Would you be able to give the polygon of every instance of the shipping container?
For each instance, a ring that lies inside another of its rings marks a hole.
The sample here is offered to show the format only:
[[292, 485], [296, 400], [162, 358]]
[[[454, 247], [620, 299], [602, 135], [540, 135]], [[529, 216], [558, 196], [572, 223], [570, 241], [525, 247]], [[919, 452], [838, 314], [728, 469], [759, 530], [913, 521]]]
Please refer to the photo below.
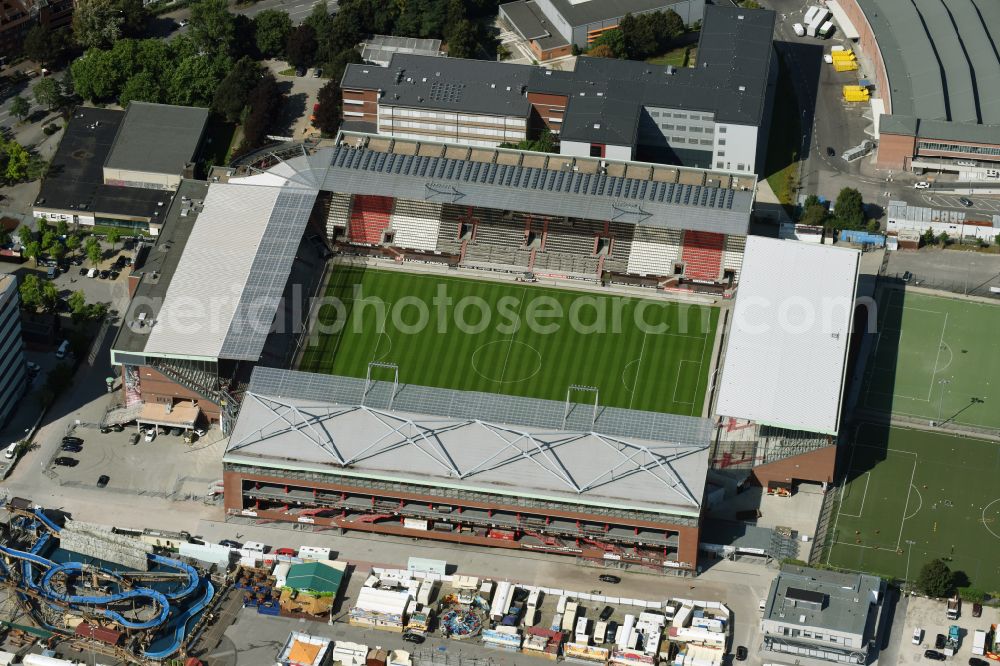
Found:
[[423, 531], [427, 531], [429, 528], [429, 521], [424, 519], [408, 518], [404, 518], [403, 525], [404, 529], [411, 529]]
[[563, 618], [562, 630], [569, 632], [573, 631], [576, 625], [577, 616], [579, 611], [579, 606], [577, 602], [573, 601], [569, 601], [566, 605], [566, 609]]
[[577, 620], [574, 633], [575, 637], [575, 642], [583, 644], [589, 644], [590, 638], [589, 632], [590, 626], [590, 622], [588, 618], [584, 617], [579, 617]]
[[796, 35], [801, 37], [805, 35], [805, 27], [800, 23], [794, 23], [793, 26], [793, 30]]

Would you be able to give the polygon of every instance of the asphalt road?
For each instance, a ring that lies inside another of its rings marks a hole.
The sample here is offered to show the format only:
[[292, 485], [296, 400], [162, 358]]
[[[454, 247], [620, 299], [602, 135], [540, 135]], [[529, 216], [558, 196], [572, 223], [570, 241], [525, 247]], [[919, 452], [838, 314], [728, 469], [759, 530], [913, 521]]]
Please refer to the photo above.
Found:
[[[250, 5], [237, 5], [233, 7], [233, 12], [245, 15], [252, 18], [263, 11], [269, 9], [277, 9], [285, 11], [290, 16], [292, 23], [298, 25], [310, 14], [316, 2], [312, 0], [263, 0]], [[336, 13], [338, 5], [337, 0], [327, 0], [327, 9], [329, 13]]]

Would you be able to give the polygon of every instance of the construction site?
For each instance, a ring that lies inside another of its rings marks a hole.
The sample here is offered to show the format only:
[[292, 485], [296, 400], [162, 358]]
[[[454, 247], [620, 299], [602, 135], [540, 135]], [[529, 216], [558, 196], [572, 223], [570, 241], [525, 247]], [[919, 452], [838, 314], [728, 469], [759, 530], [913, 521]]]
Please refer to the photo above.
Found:
[[76, 521], [62, 512], [46, 510], [21, 498], [11, 498], [5, 507], [9, 518], [0, 525], [0, 579], [8, 593], [4, 601], [9, 619], [6, 648], [22, 658], [40, 648], [48, 657], [75, 652], [106, 656], [109, 663], [152, 664], [184, 658], [213, 617], [212, 606], [220, 596], [216, 591], [224, 587], [224, 570], [217, 576], [181, 560], [159, 554], [154, 546], [104, 526]]

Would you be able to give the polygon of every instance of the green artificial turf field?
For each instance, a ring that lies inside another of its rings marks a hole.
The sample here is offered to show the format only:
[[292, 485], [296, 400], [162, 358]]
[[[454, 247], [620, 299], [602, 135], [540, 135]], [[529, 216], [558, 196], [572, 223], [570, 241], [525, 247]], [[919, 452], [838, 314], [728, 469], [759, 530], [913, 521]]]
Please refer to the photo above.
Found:
[[862, 423], [854, 433], [846, 482], [839, 495], [827, 555], [827, 564], [854, 570], [861, 570], [902, 579], [907, 575], [907, 560], [909, 555], [909, 579], [914, 582], [922, 565], [933, 558], [944, 558], [952, 570], [964, 572], [972, 587], [991, 592], [1000, 591], [1000, 490], [995, 482], [1000, 472], [1000, 444], [939, 433]]
[[862, 396], [863, 404], [868, 408], [927, 420], [990, 428], [1000, 428], [1000, 387], [993, 389], [990, 381], [1000, 377], [1000, 308], [995, 305], [894, 289], [885, 289], [880, 296], [878, 311], [879, 333], [872, 357], [868, 361]]
[[[339, 299], [343, 306], [325, 305], [316, 314], [297, 368], [306, 371], [365, 377], [372, 362], [397, 364], [400, 383], [507, 394], [564, 401], [571, 385], [597, 387], [600, 405], [701, 416], [719, 310], [713, 307], [554, 289], [531, 285], [336, 266], [326, 289], [326, 297]], [[373, 367], [371, 379], [392, 381], [392, 369]], [[574, 390], [573, 402], [593, 403], [593, 392]], [[637, 313], [650, 327], [636, 325]]]

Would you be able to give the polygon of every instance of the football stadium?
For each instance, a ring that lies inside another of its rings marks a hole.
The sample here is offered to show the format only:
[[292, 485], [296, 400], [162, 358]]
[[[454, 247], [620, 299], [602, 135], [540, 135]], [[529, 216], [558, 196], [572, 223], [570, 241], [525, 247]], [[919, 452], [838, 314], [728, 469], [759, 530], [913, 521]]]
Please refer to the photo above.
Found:
[[[218, 422], [229, 438], [223, 460], [226, 519], [253, 523], [283, 521], [319, 529], [361, 531], [563, 554], [616, 566], [646, 566], [660, 572], [695, 573], [709, 467], [724, 468], [735, 484], [754, 478], [764, 485], [826, 484], [832, 477], [857, 278], [857, 251], [747, 237], [755, 176], [720, 171], [437, 143], [345, 132], [328, 145], [267, 153], [240, 168], [219, 171], [211, 184], [183, 182], [158, 240], [129, 283], [134, 297], [112, 347], [112, 361], [121, 367], [126, 397], [104, 420], [184, 428], [205, 420]], [[828, 298], [843, 304], [818, 327], [801, 335], [733, 326], [747, 312], [759, 312], [762, 293], [773, 302], [759, 316], [772, 319], [784, 300], [797, 297], [813, 308]], [[783, 385], [784, 403], [766, 399]]]

